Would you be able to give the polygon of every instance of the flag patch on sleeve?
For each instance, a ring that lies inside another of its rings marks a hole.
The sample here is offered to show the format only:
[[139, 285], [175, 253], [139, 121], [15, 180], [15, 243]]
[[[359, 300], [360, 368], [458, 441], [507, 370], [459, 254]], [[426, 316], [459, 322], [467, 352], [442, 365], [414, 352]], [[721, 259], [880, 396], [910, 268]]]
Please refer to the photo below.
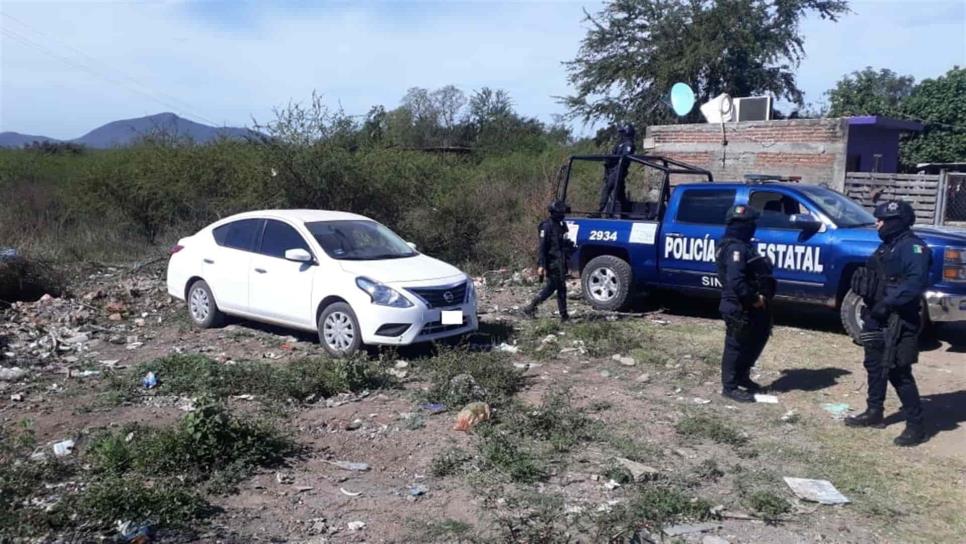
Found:
[[736, 262], [740, 262], [740, 251], [737, 251], [737, 250], [733, 252], [733, 261]]
[[921, 245], [913, 245], [913, 252], [917, 254], [921, 254], [923, 251], [923, 249]]

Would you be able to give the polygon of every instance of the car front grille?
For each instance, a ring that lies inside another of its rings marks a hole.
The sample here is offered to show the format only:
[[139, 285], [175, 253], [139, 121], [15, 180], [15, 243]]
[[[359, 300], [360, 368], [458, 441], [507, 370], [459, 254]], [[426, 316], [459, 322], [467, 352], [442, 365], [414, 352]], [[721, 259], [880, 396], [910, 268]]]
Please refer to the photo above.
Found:
[[467, 288], [466, 282], [464, 282], [453, 286], [439, 287], [411, 288], [407, 288], [408, 291], [418, 297], [426, 304], [428, 308], [449, 307], [460, 305], [465, 301]]
[[468, 321], [465, 315], [461, 324], [443, 325], [441, 321], [437, 321], [426, 323], [423, 327], [418, 336], [425, 336], [459, 329], [465, 327]]

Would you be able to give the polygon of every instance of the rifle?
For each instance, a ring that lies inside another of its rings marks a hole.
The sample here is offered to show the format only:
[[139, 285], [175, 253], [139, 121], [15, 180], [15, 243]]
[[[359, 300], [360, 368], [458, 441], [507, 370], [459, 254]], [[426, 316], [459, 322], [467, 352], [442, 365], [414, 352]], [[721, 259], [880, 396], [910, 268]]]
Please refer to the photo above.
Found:
[[898, 346], [902, 336], [903, 328], [904, 324], [898, 313], [895, 312], [889, 315], [887, 325], [883, 332], [883, 338], [884, 344], [882, 360], [882, 371], [885, 376], [896, 366]]

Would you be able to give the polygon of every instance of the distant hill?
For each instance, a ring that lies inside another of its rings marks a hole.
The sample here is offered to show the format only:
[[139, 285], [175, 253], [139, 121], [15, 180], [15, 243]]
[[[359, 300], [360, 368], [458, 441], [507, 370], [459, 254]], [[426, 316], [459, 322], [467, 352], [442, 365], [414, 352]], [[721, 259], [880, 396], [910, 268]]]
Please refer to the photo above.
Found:
[[27, 135], [14, 132], [2, 132], [0, 135], [0, 147], [12, 147], [17, 148], [37, 141], [41, 142], [48, 141], [58, 141], [44, 136]]
[[[145, 136], [162, 134], [173, 137], [189, 139], [198, 144], [205, 144], [222, 137], [234, 139], [244, 139], [258, 136], [258, 133], [247, 128], [225, 127], [214, 127], [185, 119], [173, 113], [166, 112], [139, 118], [128, 119], [111, 122], [94, 129], [83, 136], [68, 141], [96, 149], [104, 149], [131, 145]], [[49, 137], [25, 135], [12, 132], [0, 133], [0, 147], [21, 147], [34, 141], [60, 141]]]

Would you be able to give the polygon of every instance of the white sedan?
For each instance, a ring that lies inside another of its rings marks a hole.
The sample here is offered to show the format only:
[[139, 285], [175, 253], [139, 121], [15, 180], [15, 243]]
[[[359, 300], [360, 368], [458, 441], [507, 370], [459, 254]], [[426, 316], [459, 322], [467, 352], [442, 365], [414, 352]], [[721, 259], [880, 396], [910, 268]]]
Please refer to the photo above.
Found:
[[316, 330], [325, 349], [334, 356], [348, 356], [364, 345], [404, 345], [464, 334], [477, 329], [476, 295], [472, 279], [453, 266], [420, 253], [385, 226], [361, 215], [321, 210], [267, 210], [239, 214], [223, 219], [180, 241], [173, 248], [167, 271], [167, 290], [171, 296], [187, 301], [189, 317], [196, 325], [205, 328], [219, 325], [227, 314], [304, 330]]

